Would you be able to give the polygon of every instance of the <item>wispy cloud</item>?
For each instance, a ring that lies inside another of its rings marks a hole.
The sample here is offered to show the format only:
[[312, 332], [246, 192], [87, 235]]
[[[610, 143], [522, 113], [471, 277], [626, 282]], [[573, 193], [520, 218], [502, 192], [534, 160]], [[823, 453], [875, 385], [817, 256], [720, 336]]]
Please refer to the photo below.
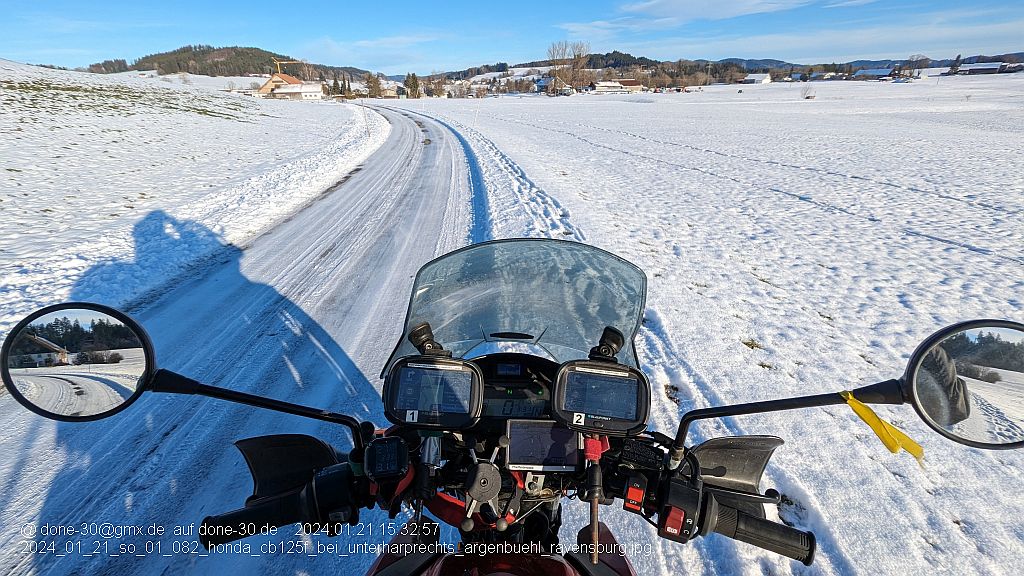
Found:
[[400, 35], [364, 40], [359, 40], [352, 43], [352, 45], [362, 48], [387, 49], [405, 48], [416, 45], [435, 41], [442, 38], [438, 35]]
[[135, 29], [156, 28], [169, 27], [168, 23], [155, 20], [98, 20], [79, 18], [73, 18], [51, 13], [32, 12], [34, 13], [14, 14], [11, 18], [20, 26], [31, 29], [41, 34], [72, 35], [93, 32], [114, 32]]
[[627, 4], [622, 7], [624, 11], [650, 15], [663, 18], [673, 18], [679, 23], [695, 20], [718, 20], [747, 15], [789, 10], [810, 4], [813, 0], [649, 0], [642, 2]]
[[425, 34], [399, 35], [350, 41], [341, 41], [326, 37], [304, 44], [295, 50], [295, 54], [313, 61], [326, 63], [337, 62], [374, 71], [389, 71], [395, 73], [420, 69], [430, 66], [425, 48], [432, 44], [446, 40], [445, 33]]
[[594, 40], [611, 39], [622, 33], [633, 33], [672, 29], [678, 27], [679, 23], [673, 18], [647, 18], [623, 17], [609, 20], [599, 20], [588, 22], [578, 22], [558, 24], [556, 27], [567, 31], [570, 35]]
[[824, 5], [823, 8], [831, 8], [852, 7], [865, 5], [874, 3], [879, 0], [847, 0]]
[[845, 29], [820, 29], [797, 33], [781, 33], [747, 36], [719, 36], [663, 38], [650, 41], [626, 43], [620, 49], [636, 54], [665, 59], [686, 58], [702, 58], [717, 59], [729, 57], [760, 58], [775, 58], [802, 64], [850, 61], [856, 59], [906, 58], [910, 53], [922, 53], [934, 58], [948, 58], [956, 54], [997, 53], [1009, 50], [1019, 50], [1020, 30], [1024, 28], [1024, 18], [990, 23], [948, 22], [941, 18], [923, 15], [914, 26], [890, 25]]

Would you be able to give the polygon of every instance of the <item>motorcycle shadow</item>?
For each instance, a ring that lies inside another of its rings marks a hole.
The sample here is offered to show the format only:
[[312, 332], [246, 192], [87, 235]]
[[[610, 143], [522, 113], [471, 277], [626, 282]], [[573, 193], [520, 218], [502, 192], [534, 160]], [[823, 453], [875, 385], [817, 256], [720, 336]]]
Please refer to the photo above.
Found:
[[[32, 569], [39, 572], [56, 567], [61, 572], [209, 572], [265, 570], [272, 561], [275, 571], [294, 572], [311, 568], [305, 553], [261, 559], [249, 554], [225, 554], [199, 558], [197, 524], [205, 516], [241, 507], [253, 486], [243, 459], [231, 444], [245, 437], [279, 433], [308, 433], [346, 451], [351, 446], [347, 430], [339, 426], [208, 399], [147, 393], [132, 407], [108, 419], [87, 423], [57, 423], [55, 445], [63, 456], [38, 514], [38, 525], [134, 527], [118, 534], [81, 538], [83, 551], [95, 555], [38, 556]], [[128, 311], [147, 329], [155, 345], [158, 365], [217, 386], [350, 414], [361, 420], [383, 421], [377, 392], [335, 338], [299, 306], [272, 286], [250, 280], [243, 272], [243, 251], [197, 222], [177, 219], [162, 211], [153, 211], [134, 226], [135, 258], [101, 263], [84, 273], [73, 289], [72, 299], [112, 304], [110, 296], [144, 292], [154, 272], [180, 271], [173, 281], [129, 304]], [[292, 526], [279, 531], [273, 540], [298, 540]], [[249, 538], [257, 556], [262, 538]], [[162, 529], [162, 538], [150, 533]]]

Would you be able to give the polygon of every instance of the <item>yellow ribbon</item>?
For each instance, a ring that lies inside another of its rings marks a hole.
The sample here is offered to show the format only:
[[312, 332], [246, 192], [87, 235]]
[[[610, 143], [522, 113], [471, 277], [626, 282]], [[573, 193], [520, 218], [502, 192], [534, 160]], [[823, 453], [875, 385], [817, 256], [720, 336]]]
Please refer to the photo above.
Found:
[[913, 456], [923, 468], [924, 451], [921, 446], [893, 425], [883, 420], [867, 405], [854, 398], [852, 392], [843, 390], [840, 394], [851, 408], [875, 433], [884, 445], [894, 454], [899, 452], [901, 448]]

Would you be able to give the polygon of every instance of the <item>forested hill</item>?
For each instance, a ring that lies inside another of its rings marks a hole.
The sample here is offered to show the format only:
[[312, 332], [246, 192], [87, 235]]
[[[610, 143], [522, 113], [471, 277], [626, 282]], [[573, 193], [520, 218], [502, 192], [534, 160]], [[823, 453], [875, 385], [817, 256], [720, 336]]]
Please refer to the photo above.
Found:
[[[172, 51], [143, 56], [130, 64], [125, 59], [113, 59], [90, 65], [89, 71], [99, 73], [110, 73], [131, 70], [156, 70], [162, 75], [182, 72], [212, 76], [241, 76], [251, 74], [264, 74], [276, 71], [272, 58], [284, 61], [298, 59], [252, 47], [216, 47], [205, 45], [186, 46]], [[340, 67], [308, 63], [282, 64], [282, 71], [307, 80], [315, 80], [322, 76], [327, 79], [346, 74], [353, 76], [364, 75], [366, 71], [352, 67]]]

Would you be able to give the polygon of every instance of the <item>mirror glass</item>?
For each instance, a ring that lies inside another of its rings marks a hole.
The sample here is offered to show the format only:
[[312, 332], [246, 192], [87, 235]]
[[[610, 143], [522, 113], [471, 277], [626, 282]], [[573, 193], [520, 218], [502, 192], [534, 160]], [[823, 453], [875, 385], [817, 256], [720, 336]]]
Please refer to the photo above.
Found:
[[68, 308], [42, 315], [13, 335], [6, 358], [6, 385], [13, 386], [21, 401], [49, 414], [65, 417], [94, 417], [118, 408], [132, 398], [147, 374], [147, 361], [142, 341], [132, 328], [110, 315], [95, 310]]
[[954, 437], [976, 443], [1002, 445], [1024, 442], [1024, 331], [1006, 327], [974, 327], [952, 333], [926, 351], [920, 361], [913, 378], [914, 394], [921, 410], [934, 424]]

